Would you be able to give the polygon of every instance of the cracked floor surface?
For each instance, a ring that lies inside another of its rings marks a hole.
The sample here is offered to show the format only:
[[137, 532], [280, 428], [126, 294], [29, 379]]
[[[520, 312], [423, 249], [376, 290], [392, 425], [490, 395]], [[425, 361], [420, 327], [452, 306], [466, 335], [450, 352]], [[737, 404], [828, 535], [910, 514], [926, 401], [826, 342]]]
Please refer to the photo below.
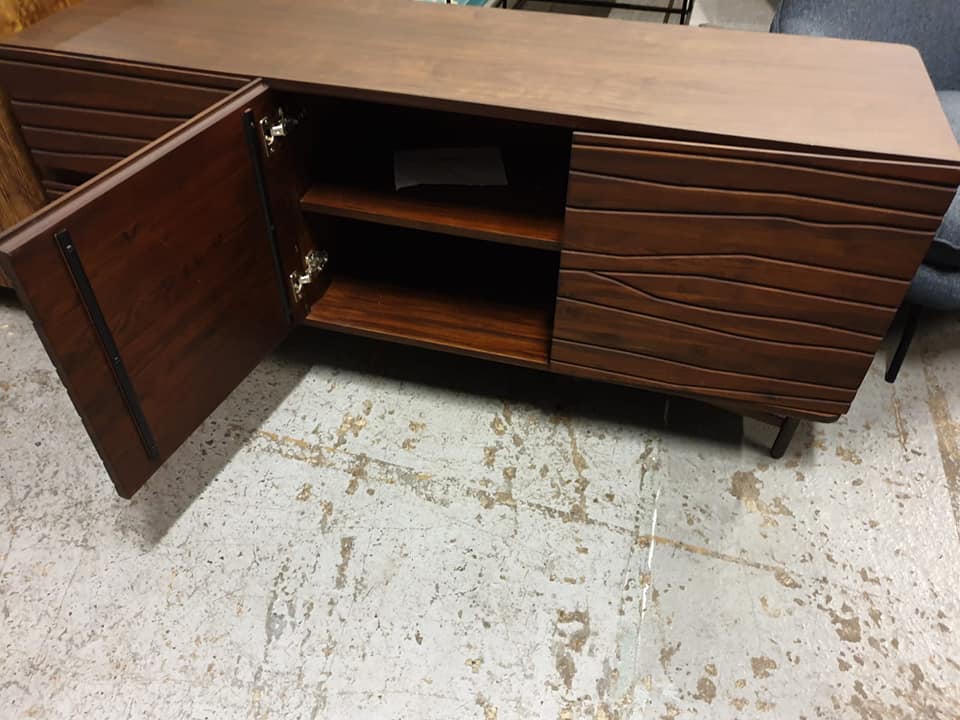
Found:
[[24, 312], [8, 297], [0, 302], [0, 674], [0, 718], [202, 718], [559, 718], [950, 718], [960, 716], [960, 663], [952, 633], [959, 626], [960, 510], [960, 321], [945, 316], [925, 324], [896, 386], [882, 382], [881, 352], [848, 416], [832, 426], [802, 426], [788, 456], [774, 463], [761, 450], [772, 431], [696, 403], [407, 348], [305, 330], [265, 361], [130, 503], [116, 496]]

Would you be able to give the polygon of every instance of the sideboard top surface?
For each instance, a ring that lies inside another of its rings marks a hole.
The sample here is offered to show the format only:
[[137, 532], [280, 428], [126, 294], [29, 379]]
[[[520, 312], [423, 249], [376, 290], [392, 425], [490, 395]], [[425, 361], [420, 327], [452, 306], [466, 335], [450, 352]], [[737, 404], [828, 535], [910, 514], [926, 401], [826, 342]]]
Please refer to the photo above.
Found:
[[675, 26], [584, 17], [430, 4], [403, 0], [86, 0], [2, 41], [5, 45], [262, 78], [289, 88], [316, 89], [336, 95], [498, 115], [598, 131], [654, 132], [663, 129], [680, 138], [743, 138], [777, 145], [956, 163], [960, 154], [918, 53], [908, 46]]

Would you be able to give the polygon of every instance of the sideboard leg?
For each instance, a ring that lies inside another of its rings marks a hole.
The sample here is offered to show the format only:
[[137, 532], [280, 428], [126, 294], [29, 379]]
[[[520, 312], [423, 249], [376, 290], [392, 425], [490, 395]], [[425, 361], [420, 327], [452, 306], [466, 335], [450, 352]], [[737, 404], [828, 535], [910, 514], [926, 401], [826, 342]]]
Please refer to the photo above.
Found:
[[799, 420], [791, 417], [786, 417], [781, 423], [779, 432], [771, 448], [770, 453], [771, 457], [777, 459], [783, 457], [791, 442], [799, 424]]
[[893, 383], [897, 377], [913, 338], [921, 312], [920, 306], [907, 302], [904, 307], [904, 324], [900, 340], [885, 374], [885, 380], [889, 383]]

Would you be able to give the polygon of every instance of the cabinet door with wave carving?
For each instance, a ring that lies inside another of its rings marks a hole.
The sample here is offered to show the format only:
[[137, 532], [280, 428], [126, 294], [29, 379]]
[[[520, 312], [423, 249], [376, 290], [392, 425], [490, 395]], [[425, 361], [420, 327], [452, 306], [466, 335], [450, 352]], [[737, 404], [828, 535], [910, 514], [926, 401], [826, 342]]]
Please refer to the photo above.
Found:
[[574, 136], [552, 354], [553, 366], [566, 372], [714, 399], [753, 404], [783, 414], [820, 419], [833, 418], [846, 412], [955, 192], [960, 175], [957, 167], [739, 147], [578, 133]]

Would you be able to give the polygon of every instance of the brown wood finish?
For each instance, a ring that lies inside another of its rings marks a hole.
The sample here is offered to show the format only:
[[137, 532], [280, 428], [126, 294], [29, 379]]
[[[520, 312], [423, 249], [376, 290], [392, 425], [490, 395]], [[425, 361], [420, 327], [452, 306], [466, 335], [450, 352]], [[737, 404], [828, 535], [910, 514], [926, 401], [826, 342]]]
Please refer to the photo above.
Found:
[[150, 140], [102, 134], [98, 133], [58, 130], [27, 125], [21, 126], [25, 142], [36, 151], [46, 151], [68, 153], [106, 155], [122, 158], [146, 146]]
[[[61, 66], [98, 73], [115, 74], [172, 83], [210, 88], [217, 88], [230, 92], [238, 90], [245, 86], [253, 78], [228, 74], [204, 72], [193, 69], [185, 69], [181, 66], [165, 66], [132, 62], [127, 59], [116, 59], [104, 54], [100, 56], [70, 55], [65, 52], [11, 45], [0, 45], [0, 59], [4, 60], [49, 66]], [[50, 22], [60, 22], [59, 18]]]
[[[44, 189], [38, 184], [37, 171], [24, 143], [6, 94], [0, 85], [0, 229], [5, 229], [17, 223], [42, 206], [44, 199]], [[19, 31], [59, 8], [69, 5], [68, 0], [37, 0], [29, 3], [7, 0], [0, 0], [0, 36]], [[0, 270], [0, 287], [9, 288], [12, 284]]]
[[[754, 395], [753, 400], [765, 402], [787, 402], [788, 398], [812, 398], [836, 405], [850, 402], [855, 395], [855, 390], [774, 378], [768, 378], [712, 369], [635, 352], [620, 350], [605, 351], [603, 363], [598, 369], [657, 380], [661, 382], [715, 391], [735, 391]], [[575, 341], [557, 340], [553, 349], [553, 360], [590, 367], [597, 346]], [[766, 390], [758, 390], [758, 381], [762, 381]]]
[[18, 101], [12, 101], [12, 107], [21, 125], [25, 127], [43, 128], [55, 131], [102, 134], [138, 140], [151, 141], [178, 127], [184, 122], [185, 118], [169, 117], [61, 106]]
[[[68, 198], [61, 199], [6, 234], [0, 244], [0, 261], [17, 288], [120, 494], [129, 497], [288, 331], [289, 319], [284, 313], [241, 120], [243, 109], [251, 107], [261, 114], [273, 108], [264, 86], [257, 83], [215, 106], [171, 135], [128, 158]], [[63, 229], [69, 230], [159, 449], [159, 459], [149, 459], [109, 363], [52, 235]], [[289, 153], [280, 153], [267, 163], [279, 169], [290, 160]], [[289, 188], [287, 207], [296, 208], [295, 189]]]
[[[855, 184], [865, 180], [874, 192], [887, 187], [880, 180], [899, 181], [908, 187], [916, 184], [949, 187], [958, 183], [958, 170], [956, 165], [927, 163], [922, 161], [900, 162], [894, 160], [865, 157], [856, 153], [827, 154], [801, 149], [789, 151], [741, 145], [722, 145], [699, 142], [583, 132], [578, 132], [576, 138], [577, 145], [584, 150], [598, 148], [612, 148], [622, 155], [626, 149], [678, 158], [682, 162], [686, 159], [732, 159], [736, 164], [718, 163], [716, 167], [729, 169], [752, 167], [752, 171], [764, 172], [762, 165], [782, 168], [779, 173], [765, 173], [765, 180], [781, 185], [789, 180], [787, 187], [803, 187], [804, 178], [822, 177], [826, 182], [844, 187], [846, 193], [855, 193], [847, 199], [859, 199]], [[707, 163], [702, 163], [699, 171], [711, 173]], [[817, 175], [810, 171], [821, 171]]]
[[[551, 367], [554, 371], [595, 380], [639, 387], [713, 403], [733, 402], [749, 405], [753, 410], [818, 420], [843, 414], [849, 408], [849, 401], [831, 401], [799, 396], [778, 395], [773, 390], [754, 392], [714, 387], [709, 384], [714, 378], [708, 375], [704, 376], [701, 369], [691, 368], [688, 374], [682, 366], [676, 368], [657, 366], [649, 367], [642, 356], [626, 353], [621, 358], [611, 353], [623, 351], [604, 351], [604, 362], [598, 365], [595, 353], [588, 347], [568, 346], [562, 341], [554, 347]], [[660, 376], [670, 377], [678, 374], [677, 380], [661, 380]], [[616, 367], [626, 367], [631, 372], [617, 372]]]
[[55, 65], [51, 66], [10, 60], [0, 60], [0, 83], [15, 100], [51, 105], [90, 108], [131, 113], [160, 115], [166, 117], [187, 118], [205, 109], [228, 94], [228, 90], [128, 76], [99, 71], [81, 70]]
[[910, 283], [906, 280], [882, 277], [774, 259], [757, 255], [716, 253], [663, 255], [619, 255], [568, 251], [565, 258], [565, 267], [572, 269], [581, 268], [640, 276], [672, 276], [678, 278], [714, 278], [756, 286], [760, 288], [775, 288], [822, 298], [832, 298], [894, 309]]
[[628, 385], [657, 390], [672, 396], [683, 397], [719, 407], [744, 416], [753, 418], [769, 424], [778, 425], [787, 417], [822, 423], [831, 423], [839, 419], [840, 413], [818, 412], [806, 408], [779, 404], [772, 401], [763, 401], [756, 403], [744, 400], [728, 400], [720, 395], [714, 396], [706, 394], [701, 389], [687, 390], [681, 386], [644, 379], [639, 380], [633, 376], [557, 361], [551, 363], [551, 369], [560, 373], [613, 384]]
[[804, 345], [852, 350], [872, 353], [883, 337], [810, 322], [752, 314], [735, 310], [717, 310], [692, 303], [688, 297], [681, 300], [671, 300], [653, 294], [643, 289], [642, 280], [635, 283], [632, 275], [596, 273], [561, 269], [558, 293], [562, 297], [587, 298], [600, 305], [628, 310], [645, 315], [650, 315], [705, 328], [739, 334], [752, 338], [776, 340]]
[[[901, 164], [830, 159], [806, 155], [623, 137], [618, 147], [612, 138], [575, 133], [551, 362], [588, 374], [591, 369], [659, 387], [668, 384], [683, 392], [755, 404], [774, 403], [789, 411], [842, 415], [860, 383], [953, 194], [944, 184], [903, 180]], [[824, 394], [828, 387], [844, 394]]]
[[51, 201], [75, 189], [78, 186], [51, 180], [45, 180], [41, 182], [47, 198]]
[[[661, 299], [703, 308], [767, 318], [797, 321], [869, 335], [880, 341], [895, 314], [896, 307], [885, 307], [823, 297], [811, 294], [788, 291], [766, 286], [695, 275], [671, 274], [652, 274], [621, 272], [616, 274], [620, 281]], [[609, 273], [597, 271], [595, 275], [602, 278]], [[582, 272], [593, 272], [585, 268]]]
[[65, 171], [73, 177], [88, 177], [103, 171], [226, 96], [241, 83], [238, 78], [152, 68], [131, 63], [75, 58], [47, 52], [0, 48], [0, 84], [12, 97], [12, 105], [36, 164], [45, 175], [56, 177]]
[[872, 354], [803, 344], [752, 338], [738, 333], [708, 329], [700, 326], [638, 313], [620, 308], [608, 307], [578, 299], [560, 297], [557, 302], [554, 337], [582, 342], [598, 346], [636, 352], [708, 368], [856, 390], [872, 359]]
[[[8, 228], [24, 219], [43, 205], [44, 201], [43, 190], [39, 184], [37, 174], [4, 94], [0, 89], [0, 229]], [[0, 284], [8, 288], [9, 282], [0, 273]]]
[[[948, 205], [955, 193], [952, 186], [913, 182], [818, 168], [751, 158], [750, 150], [741, 150], [741, 157], [721, 157], [713, 155], [697, 155], [692, 149], [688, 152], [662, 152], [577, 144], [572, 150], [571, 166], [591, 173], [625, 179], [634, 179], [680, 188], [689, 187], [691, 177], [708, 189], [760, 192], [784, 200], [822, 201], [831, 206], [838, 201], [855, 205], [878, 206], [894, 210], [939, 215], [945, 201]], [[796, 162], [807, 158], [798, 155], [791, 159]]]
[[78, 0], [0, 0], [0, 35], [17, 32], [59, 9], [75, 4]]
[[447, 293], [427, 288], [385, 284], [351, 276], [336, 276], [319, 301], [315, 303], [305, 321], [307, 325], [438, 349], [525, 366], [546, 367], [548, 362], [551, 315], [548, 307], [532, 305], [526, 306], [497, 302], [493, 300]]
[[310, 309], [307, 324], [535, 367], [546, 367], [548, 360], [559, 257], [557, 253], [345, 219], [317, 217], [321, 222], [316, 233], [329, 251], [328, 287]]
[[[566, 213], [563, 247], [573, 250], [614, 255], [707, 255], [732, 254], [781, 260], [887, 278], [910, 279], [921, 261], [932, 238], [932, 232], [924, 230], [905, 230], [876, 226], [816, 223], [759, 215], [684, 214], [637, 211], [626, 212], [569, 208]], [[639, 246], [635, 239], [641, 236], [644, 242]]]
[[31, 153], [36, 165], [45, 170], [67, 171], [86, 176], [93, 176], [108, 169], [121, 160], [123, 156], [88, 153], [73, 153], [33, 150]]
[[633, 135], [668, 134], [677, 139], [715, 142], [720, 138], [749, 138], [752, 146], [823, 148], [956, 164], [960, 153], [917, 52], [907, 46], [641, 23], [614, 22], [604, 19], [481, 9], [392, 0], [297, 2], [278, 0], [149, 0], [87, 0], [9, 39], [8, 45], [268, 79], [277, 87], [562, 125], [578, 129]]
[[[920, 214], [835, 201], [769, 192], [740, 191], [688, 185], [675, 185], [614, 177], [576, 170], [571, 172], [567, 205], [574, 208], [625, 211], [638, 210], [648, 212], [706, 214], [728, 216], [766, 216], [810, 223], [871, 225], [901, 229], [935, 231], [941, 223], [943, 214]], [[944, 209], [950, 202], [946, 199]]]
[[457, 236], [530, 247], [559, 250], [563, 224], [562, 215], [552, 214], [532, 203], [517, 202], [509, 197], [510, 193], [482, 188], [467, 188], [465, 192], [453, 193], [432, 189], [425, 193], [401, 193], [366, 187], [338, 185], [329, 183], [316, 183], [310, 187], [302, 199], [301, 206], [304, 210], [360, 220], [370, 220], [400, 227], [447, 233]]

